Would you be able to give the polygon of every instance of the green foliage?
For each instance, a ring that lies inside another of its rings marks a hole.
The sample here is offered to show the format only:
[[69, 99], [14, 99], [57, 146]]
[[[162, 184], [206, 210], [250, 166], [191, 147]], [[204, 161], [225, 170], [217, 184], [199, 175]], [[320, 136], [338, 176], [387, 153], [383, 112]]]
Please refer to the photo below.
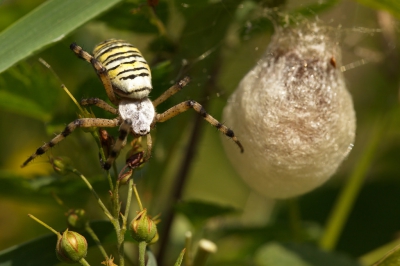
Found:
[[[54, 251], [55, 249], [55, 244], [57, 241], [57, 237], [53, 234], [43, 236], [39, 237], [31, 241], [14, 246], [0, 252], [0, 263], [4, 265], [26, 265], [28, 261], [30, 265], [54, 265], [59, 263]], [[97, 221], [95, 222], [90, 222], [93, 229], [97, 234], [100, 240], [103, 241], [114, 231], [111, 225], [108, 221]], [[88, 247], [91, 247], [95, 246], [95, 242], [92, 240], [88, 234], [83, 234], [88, 241]]]
[[234, 208], [226, 206], [217, 205], [212, 203], [199, 201], [185, 201], [176, 205], [177, 212], [184, 214], [190, 221], [194, 226], [199, 228], [208, 220], [214, 217], [218, 217], [230, 214], [233, 214], [239, 211]]
[[395, 0], [356, 0], [359, 2], [364, 5], [371, 7], [371, 8], [384, 10], [389, 12], [393, 15], [399, 19], [400, 17], [400, 2]]
[[[380, 27], [371, 15], [375, 10], [359, 6], [353, 2], [332, 0], [289, 7], [285, 1], [240, 0], [226, 1], [161, 1], [152, 11], [145, 1], [95, 0], [49, 0], [30, 12], [31, 2], [13, 9], [0, 2], [0, 26], [7, 25], [13, 16], [23, 16], [0, 34], [0, 123], [2, 130], [0, 137], [0, 184], [1, 210], [6, 217], [2, 230], [0, 264], [27, 265], [52, 265], [56, 263], [54, 236], [40, 236], [31, 230], [32, 221], [25, 221], [26, 213], [40, 213], [43, 219], [58, 225], [56, 230], [64, 230], [61, 213], [55, 213], [51, 195], [56, 194], [69, 206], [84, 208], [91, 220], [105, 217], [84, 182], [72, 174], [58, 176], [52, 170], [48, 157], [66, 155], [87, 178], [102, 201], [109, 207], [111, 190], [100, 165], [96, 143], [90, 135], [78, 130], [57, 146], [23, 170], [18, 167], [37, 148], [77, 117], [77, 109], [60, 87], [63, 82], [77, 99], [92, 97], [106, 99], [106, 95], [90, 64], [75, 57], [68, 47], [74, 40], [89, 52], [95, 44], [107, 38], [123, 38], [139, 47], [152, 68], [154, 90], [150, 96], [153, 100], [180, 78], [189, 75], [193, 81], [185, 89], [158, 107], [156, 111], [161, 112], [184, 100], [191, 99], [201, 102], [207, 111], [218, 119], [227, 98], [241, 79], [263, 53], [274, 30], [274, 16], [264, 8], [280, 7], [294, 21], [299, 17], [312, 20], [315, 16], [334, 24], [342, 24], [341, 17], [331, 17], [338, 13], [352, 20], [343, 22], [349, 28], [367, 25], [374, 34], [361, 34], [361, 45], [354, 40], [357, 29], [337, 40], [356, 43], [344, 52], [344, 64], [353, 63], [358, 48], [366, 48], [381, 55], [384, 60], [345, 73], [357, 110], [359, 128], [356, 146], [332, 183], [298, 199], [299, 209], [293, 212], [284, 202], [277, 203], [271, 216], [264, 213], [270, 206], [261, 201], [247, 202], [249, 191], [226, 160], [216, 131], [190, 111], [160, 125], [152, 132], [154, 149], [152, 159], [132, 175], [149, 214], [160, 214], [159, 232], [162, 239], [169, 212], [173, 210], [184, 215], [187, 219], [176, 217], [179, 236], [173, 235], [164, 249], [169, 251], [164, 262], [169, 265], [175, 263], [184, 245], [184, 231], [195, 228], [194, 240], [207, 236], [217, 243], [219, 251], [211, 257], [209, 265], [357, 265], [356, 258], [389, 242], [396, 233], [400, 222], [396, 204], [399, 200], [398, 164], [399, 150], [398, 68], [394, 67], [396, 74], [392, 76], [387, 62], [398, 63], [399, 46], [386, 58], [388, 50], [374, 29]], [[354, 203], [352, 215], [344, 217], [346, 227], [335, 233], [338, 238], [337, 251], [322, 251], [318, 245], [337, 198], [346, 180], [351, 174], [359, 176], [361, 185], [367, 176], [370, 181], [346, 198], [347, 207]], [[115, 254], [116, 237], [110, 220], [90, 223], [109, 254]], [[385, 10], [399, 18], [400, 10], [397, 1], [359, 1], [364, 6]], [[36, 60], [43, 57], [52, 67], [62, 82]], [[93, 106], [95, 117], [110, 118], [115, 117]], [[388, 265], [399, 257], [396, 249], [380, 265]], [[124, 166], [127, 149], [122, 151], [117, 162], [118, 171]], [[158, 265], [150, 247], [146, 252], [149, 258], [148, 265]], [[85, 235], [89, 242], [89, 256], [95, 249], [92, 237]], [[100, 264], [99, 256], [87, 259], [94, 264]], [[139, 208], [135, 205], [129, 215], [131, 220]], [[117, 128], [109, 130], [110, 135], [118, 137]], [[126, 196], [128, 188], [121, 187], [120, 194]], [[125, 197], [121, 196], [121, 212], [125, 206]], [[380, 259], [381, 255], [369, 260], [369, 265]], [[347, 5], [358, 8], [356, 16]], [[242, 209], [246, 209], [246, 217], [240, 217]], [[180, 199], [176, 205], [170, 198]], [[163, 33], [158, 22], [166, 28]], [[400, 39], [395, 31], [395, 42]]]

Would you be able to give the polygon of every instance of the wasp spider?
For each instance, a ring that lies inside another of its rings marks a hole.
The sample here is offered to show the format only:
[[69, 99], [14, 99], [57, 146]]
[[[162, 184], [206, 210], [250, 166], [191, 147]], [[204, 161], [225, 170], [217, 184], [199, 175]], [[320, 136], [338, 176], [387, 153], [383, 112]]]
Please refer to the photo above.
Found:
[[92, 56], [75, 43], [70, 44], [71, 50], [79, 57], [91, 63], [104, 86], [109, 99], [117, 108], [113, 107], [99, 98], [82, 99], [81, 106], [94, 105], [118, 116], [112, 119], [96, 118], [80, 118], [68, 124], [64, 130], [50, 141], [37, 149], [20, 167], [24, 167], [36, 157], [43, 154], [49, 149], [64, 139], [77, 128], [84, 127], [119, 127], [119, 137], [109, 153], [107, 161], [103, 165], [104, 169], [109, 170], [126, 141], [127, 135], [131, 133], [135, 136], [147, 136], [147, 149], [146, 160], [150, 157], [152, 144], [150, 130], [159, 122], [164, 122], [175, 116], [192, 108], [197, 112], [208, 122], [236, 143], [243, 153], [243, 148], [233, 131], [208, 114], [200, 104], [192, 100], [186, 101], [176, 105], [162, 113], [155, 113], [155, 107], [186, 86], [189, 81], [187, 77], [171, 87], [155, 100], [151, 101], [148, 96], [152, 89], [150, 68], [138, 49], [123, 40], [110, 39], [98, 44], [94, 49]]

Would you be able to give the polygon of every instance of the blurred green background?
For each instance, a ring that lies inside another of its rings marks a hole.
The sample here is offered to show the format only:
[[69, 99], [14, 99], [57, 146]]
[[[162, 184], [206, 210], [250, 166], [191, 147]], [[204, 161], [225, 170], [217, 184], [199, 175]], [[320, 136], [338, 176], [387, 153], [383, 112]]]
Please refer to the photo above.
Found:
[[[193, 99], [202, 103], [210, 114], [219, 119], [227, 99], [242, 78], [255, 64], [267, 47], [273, 28], [265, 13], [265, 8], [278, 7], [291, 18], [301, 17], [313, 20], [317, 17], [329, 26], [338, 27], [338, 40], [343, 50], [342, 64], [349, 69], [344, 73], [348, 88], [352, 95], [357, 115], [357, 135], [354, 149], [331, 180], [320, 188], [295, 200], [275, 202], [273, 211], [271, 201], [253, 194], [234, 171], [225, 155], [220, 142], [220, 133], [202, 120], [192, 151], [193, 161], [185, 162], [197, 115], [194, 111], [189, 111], [153, 129], [154, 155], [150, 162], [135, 174], [135, 180], [144, 202], [152, 216], [161, 213], [171, 204], [168, 199], [175, 186], [174, 180], [186, 165], [188, 170], [182, 197], [184, 201], [199, 200], [234, 208], [238, 211], [223, 219], [205, 219], [197, 226], [189, 223], [196, 219], [181, 214], [177, 217], [169, 246], [168, 260], [174, 259], [183, 245], [185, 229], [198, 229], [197, 233], [216, 241], [220, 249], [211, 262], [217, 265], [263, 265], [253, 260], [262, 245], [271, 240], [282, 241], [300, 240], [313, 243], [319, 238], [337, 196], [347, 179], [360, 164], [371, 142], [378, 143], [367, 163], [364, 184], [335, 250], [354, 259], [397, 238], [400, 227], [400, 213], [398, 208], [400, 201], [400, 116], [392, 115], [398, 108], [399, 99], [400, 11], [396, 1], [380, 4], [373, 1], [278, 1], [204, 1], [159, 1], [154, 12], [165, 27], [165, 35], [152, 23], [155, 19], [144, 1], [124, 1], [74, 30], [64, 38], [41, 49], [0, 74], [0, 148], [0, 250], [48, 233], [45, 229], [28, 218], [27, 213], [33, 214], [60, 231], [65, 229], [64, 215], [65, 209], [57, 204], [50, 193], [56, 193], [68, 207], [84, 207], [92, 220], [104, 218], [94, 199], [81, 181], [72, 176], [59, 177], [48, 163], [49, 156], [68, 156], [82, 173], [89, 178], [99, 193], [106, 199], [108, 187], [99, 164], [97, 146], [90, 135], [78, 130], [50, 151], [25, 168], [20, 168], [21, 163], [41, 145], [77, 117], [78, 109], [59, 86], [64, 83], [76, 98], [95, 97], [107, 99], [101, 83], [90, 65], [76, 57], [68, 48], [73, 41], [90, 52], [97, 43], [109, 38], [125, 39], [138, 47], [152, 68], [154, 89], [151, 98], [155, 98], [184, 75], [189, 75], [192, 80], [189, 86], [156, 109], [160, 112], [184, 100]], [[30, 0], [0, 1], [0, 32], [46, 1]], [[60, 80], [38, 61], [40, 57], [51, 65]], [[92, 108], [97, 117], [112, 117], [101, 110]], [[296, 235], [293, 220], [299, 221], [301, 236]], [[378, 141], [373, 136], [381, 129]], [[121, 155], [118, 162], [122, 168], [123, 160]], [[292, 218], [293, 208], [298, 215]], [[117, 129], [109, 131], [117, 136]], [[393, 20], [389, 24], [385, 22], [388, 18]]]

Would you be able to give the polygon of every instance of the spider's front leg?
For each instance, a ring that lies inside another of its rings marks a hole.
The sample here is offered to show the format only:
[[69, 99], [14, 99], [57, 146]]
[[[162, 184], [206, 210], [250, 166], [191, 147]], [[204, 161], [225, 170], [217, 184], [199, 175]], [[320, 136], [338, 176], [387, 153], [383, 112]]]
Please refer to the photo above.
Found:
[[119, 119], [112, 119], [90, 118], [80, 118], [82, 119], [77, 119], [67, 125], [64, 130], [50, 141], [46, 143], [37, 149], [36, 152], [31, 155], [20, 167], [24, 167], [37, 157], [43, 154], [50, 148], [51, 148], [64, 139], [69, 135], [77, 128], [84, 127], [82, 128], [95, 127], [117, 127], [120, 123]]
[[231, 129], [222, 124], [217, 120], [207, 113], [205, 109], [198, 102], [191, 100], [183, 102], [172, 107], [166, 111], [160, 114], [156, 114], [155, 122], [164, 122], [172, 118], [177, 115], [186, 111], [192, 108], [198, 113], [209, 123], [215, 127], [221, 132], [225, 135], [233, 140], [239, 147], [241, 152], [244, 152], [244, 148]]

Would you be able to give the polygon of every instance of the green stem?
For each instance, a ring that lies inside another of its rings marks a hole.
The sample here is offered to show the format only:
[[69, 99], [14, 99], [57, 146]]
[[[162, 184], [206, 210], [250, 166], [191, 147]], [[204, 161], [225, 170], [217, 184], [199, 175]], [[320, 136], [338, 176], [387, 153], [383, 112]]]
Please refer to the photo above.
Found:
[[[70, 98], [75, 104], [79, 110], [83, 115], [84, 111], [73, 95], [71, 94], [67, 87], [63, 84], [62, 83], [61, 87], [67, 94]], [[61, 81], [58, 77], [56, 73], [53, 71], [51, 67], [48, 68], [54, 73], [52, 74], [55, 74], [57, 78]]]
[[85, 183], [89, 189], [95, 197], [96, 198], [98, 203], [105, 214], [110, 220], [112, 222], [113, 222], [113, 218], [111, 214], [103, 203], [100, 198], [95, 191], [90, 183], [86, 178], [85, 176], [80, 173], [77, 169], [72, 169], [71, 171], [82, 179]]
[[[120, 214], [120, 208], [121, 206], [119, 196], [119, 180], [117, 180], [116, 184], [113, 191], [113, 196], [112, 200], [113, 204], [113, 217], [114, 215], [113, 222], [117, 237], [117, 245], [119, 257], [119, 265], [122, 266], [124, 265], [124, 236], [125, 230], [122, 229], [121, 226], [119, 218]], [[123, 219], [125, 218], [122, 215]]]
[[125, 261], [124, 252], [124, 234], [125, 230], [121, 230], [121, 229], [118, 222], [118, 229], [116, 229], [117, 234], [118, 246], [119, 262], [119, 266], [124, 266], [124, 259]]
[[210, 255], [216, 253], [217, 249], [216, 245], [212, 242], [208, 240], [203, 239], [199, 241], [199, 243], [198, 248], [192, 264], [194, 266], [205, 266], [208, 259]]
[[298, 201], [297, 198], [293, 198], [295, 199], [290, 199], [288, 200], [289, 208], [290, 226], [292, 231], [294, 241], [301, 241], [302, 236], [301, 229], [301, 219]]
[[86, 232], [90, 235], [101, 252], [104, 258], [105, 258], [108, 262], [109, 258], [106, 252], [99, 239], [95, 233], [90, 226], [88, 222], [85, 227]]
[[153, 7], [148, 7], [148, 9], [150, 17], [150, 22], [157, 27], [158, 30], [160, 35], [168, 38], [167, 33], [167, 31], [163, 23], [156, 14]]
[[383, 134], [387, 131], [388, 119], [378, 118], [374, 126], [374, 130], [370, 140], [363, 154], [344, 187], [329, 217], [324, 234], [320, 240], [319, 244], [322, 249], [329, 250], [333, 250], [336, 245], [343, 228], [346, 221], [362, 186], [367, 172], [370, 167], [379, 143], [382, 141]]
[[133, 184], [133, 188], [137, 202], [138, 202], [140, 212], [141, 211], [143, 211], [143, 206], [140, 199], [137, 189], [135, 184]]
[[61, 234], [57, 231], [45, 223], [40, 220], [34, 216], [30, 214], [27, 215], [34, 220], [48, 229], [57, 235], [57, 237], [61, 237]]
[[122, 216], [123, 218], [122, 228], [124, 231], [125, 233], [127, 226], [127, 219], [129, 215], [130, 208], [132, 196], [133, 186], [133, 180], [131, 177], [128, 183], [128, 191], [126, 204], [125, 211], [124, 215]]
[[90, 264], [83, 258], [79, 260], [79, 263], [84, 266], [90, 266]]
[[185, 251], [186, 251], [184, 255], [185, 264], [183, 265], [187, 266], [191, 266], [192, 264], [192, 232], [188, 231], [185, 234]]
[[145, 256], [147, 243], [144, 241], [143, 241], [139, 243], [139, 265], [141, 266], [145, 266]]

